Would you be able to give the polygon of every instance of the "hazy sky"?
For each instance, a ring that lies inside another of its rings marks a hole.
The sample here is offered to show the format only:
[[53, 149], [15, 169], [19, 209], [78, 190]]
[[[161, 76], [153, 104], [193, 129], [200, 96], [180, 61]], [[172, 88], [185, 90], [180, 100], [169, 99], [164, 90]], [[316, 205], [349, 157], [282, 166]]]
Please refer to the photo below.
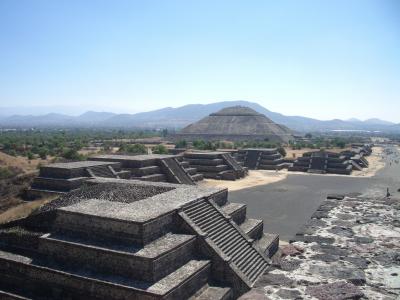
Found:
[[290, 115], [301, 115], [323, 119], [358, 117], [363, 119], [375, 116], [400, 123], [400, 0], [276, 1], [191, 0], [174, 1], [170, 0], [112, 1], [64, 0], [36, 1], [0, 0], [0, 107], [31, 106], [80, 106], [84, 109], [105, 109], [120, 112], [144, 111], [169, 106], [179, 106], [191, 103], [208, 103], [225, 100], [245, 100], [257, 102], [271, 110]]

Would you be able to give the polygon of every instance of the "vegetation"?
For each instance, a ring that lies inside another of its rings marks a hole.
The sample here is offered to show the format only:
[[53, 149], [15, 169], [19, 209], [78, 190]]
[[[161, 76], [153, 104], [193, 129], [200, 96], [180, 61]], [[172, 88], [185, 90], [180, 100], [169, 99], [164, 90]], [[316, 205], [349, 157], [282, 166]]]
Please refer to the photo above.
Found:
[[[342, 149], [346, 147], [346, 145], [350, 144], [357, 141], [357, 139], [349, 137], [324, 137], [320, 136], [318, 137], [310, 138], [310, 141], [298, 141], [290, 143], [291, 148], [294, 150], [300, 150], [304, 148], [319, 149], [324, 148], [328, 149], [335, 148], [340, 148]], [[311, 134], [308, 135], [311, 137]]]
[[277, 150], [283, 157], [286, 157], [287, 154], [285, 149], [282, 147], [278, 147]]
[[0, 167], [0, 179], [5, 179], [13, 177], [14, 175], [10, 168], [6, 167]]
[[218, 143], [214, 143], [209, 141], [199, 140], [197, 140], [193, 142], [193, 146], [195, 149], [202, 150], [216, 150], [218, 147]]
[[176, 148], [187, 148], [188, 144], [186, 140], [180, 140], [176, 142], [175, 145]]
[[168, 150], [164, 145], [160, 144], [152, 148], [152, 152], [155, 154], [167, 154], [169, 153]]
[[161, 132], [155, 130], [151, 131], [108, 130], [93, 130], [85, 129], [63, 130], [28, 130], [0, 131], [0, 150], [12, 156], [24, 156], [30, 159], [38, 157], [45, 159], [49, 156], [55, 157], [59, 157], [67, 159], [83, 159], [84, 157], [78, 154], [78, 151], [85, 147], [98, 143], [104, 146], [105, 150], [111, 149], [112, 146], [120, 146], [125, 144], [131, 140], [152, 137], [160, 136], [160, 134], [168, 134], [165, 131]]
[[148, 152], [146, 147], [142, 144], [122, 144], [119, 150], [120, 153], [133, 154], [147, 154]]

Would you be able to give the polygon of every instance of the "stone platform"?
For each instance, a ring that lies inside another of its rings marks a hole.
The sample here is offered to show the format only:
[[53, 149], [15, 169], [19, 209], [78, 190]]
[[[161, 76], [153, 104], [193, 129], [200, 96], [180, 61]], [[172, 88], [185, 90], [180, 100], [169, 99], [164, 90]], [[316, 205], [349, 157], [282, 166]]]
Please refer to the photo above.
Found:
[[240, 164], [249, 169], [255, 170], [259, 169], [270, 170], [280, 170], [288, 167], [288, 164], [284, 162], [284, 158], [282, 156], [278, 151], [277, 148], [246, 148], [239, 150], [235, 157]]
[[289, 167], [288, 171], [299, 171], [311, 173], [315, 173], [322, 174], [329, 173], [346, 175], [350, 175], [353, 169], [353, 162], [349, 160], [343, 155], [337, 153], [325, 151], [314, 151], [305, 153], [300, 157], [294, 161], [293, 165]]
[[275, 256], [270, 267], [269, 272], [259, 278], [258, 282], [254, 285], [255, 289], [242, 299], [247, 299], [257, 293], [264, 297], [259, 299], [333, 299], [337, 300], [354, 299], [374, 299], [396, 300], [400, 298], [400, 255], [398, 249], [400, 249], [400, 199], [364, 196], [329, 195], [312, 216], [310, 220], [299, 230], [289, 245], [283, 246]]
[[97, 161], [108, 161], [120, 163], [122, 168], [128, 172], [130, 172], [130, 179], [137, 179], [145, 181], [164, 182], [187, 184], [195, 184], [195, 182], [203, 179], [202, 175], [197, 173], [197, 170], [182, 162], [182, 157], [179, 155], [166, 155], [152, 154], [150, 155], [100, 155], [89, 158], [90, 160]]
[[247, 176], [247, 169], [239, 164], [230, 154], [226, 152], [211, 151], [209, 152], [185, 152], [183, 155], [183, 161], [189, 164], [190, 168], [194, 168], [206, 178], [225, 180], [235, 180]]
[[39, 176], [35, 178], [31, 188], [31, 193], [39, 192], [56, 193], [65, 193], [76, 189], [83, 185], [86, 180], [90, 178], [97, 177], [125, 178], [127, 174], [123, 171], [121, 171], [121, 165], [117, 162], [107, 162], [85, 161], [75, 161], [77, 162], [60, 163], [56, 163], [41, 167], [40, 169]]
[[87, 185], [76, 191], [67, 194], [41, 207], [39, 211], [30, 217], [2, 226], [0, 230], [0, 295], [17, 295], [13, 299], [170, 299], [234, 299], [252, 288], [257, 279], [263, 274], [269, 265], [269, 258], [276, 252], [279, 240], [277, 235], [264, 234], [262, 221], [246, 218], [246, 206], [228, 202], [226, 189], [211, 189], [187, 185], [104, 178], [95, 178], [87, 181]]

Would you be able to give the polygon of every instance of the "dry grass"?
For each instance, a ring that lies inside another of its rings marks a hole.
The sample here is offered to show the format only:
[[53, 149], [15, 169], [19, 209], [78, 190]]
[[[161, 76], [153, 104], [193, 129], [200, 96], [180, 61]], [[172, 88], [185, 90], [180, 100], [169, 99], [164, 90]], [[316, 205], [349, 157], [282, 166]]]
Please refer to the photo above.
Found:
[[0, 224], [6, 223], [15, 220], [29, 216], [31, 213], [44, 204], [49, 202], [53, 200], [58, 197], [55, 194], [54, 196], [50, 196], [42, 199], [29, 202], [23, 203], [11, 208], [4, 212], [0, 214]]
[[40, 158], [29, 160], [26, 157], [18, 156], [17, 157], [11, 156], [3, 152], [0, 152], [0, 166], [15, 167], [19, 168], [19, 169], [23, 170], [24, 173], [29, 173], [33, 172], [37, 170], [39, 164], [43, 165], [48, 163], [51, 162], [51, 158], [49, 158], [45, 160], [40, 159]]

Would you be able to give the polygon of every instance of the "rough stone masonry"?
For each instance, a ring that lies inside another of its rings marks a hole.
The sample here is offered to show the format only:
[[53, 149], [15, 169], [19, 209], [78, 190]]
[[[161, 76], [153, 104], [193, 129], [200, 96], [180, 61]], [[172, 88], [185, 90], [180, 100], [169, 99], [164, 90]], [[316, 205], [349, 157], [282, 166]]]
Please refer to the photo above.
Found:
[[400, 298], [400, 199], [388, 198], [368, 198], [360, 196], [353, 196], [341, 197], [337, 195], [333, 195], [324, 201], [309, 221], [298, 233], [290, 244], [281, 248], [281, 254], [274, 257], [272, 267], [259, 279], [254, 290], [242, 297], [244, 299], [313, 299], [335, 300], [344, 299], [377, 299], [387, 300]]

